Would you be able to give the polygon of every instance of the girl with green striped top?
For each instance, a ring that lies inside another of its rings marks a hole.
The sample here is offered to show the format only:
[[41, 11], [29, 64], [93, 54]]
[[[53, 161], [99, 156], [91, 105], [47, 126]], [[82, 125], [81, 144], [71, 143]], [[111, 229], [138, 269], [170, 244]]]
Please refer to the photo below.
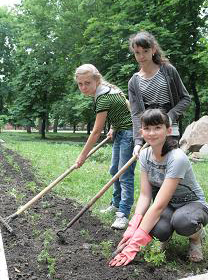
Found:
[[[95, 108], [96, 118], [93, 129], [84, 147], [76, 161], [77, 167], [78, 169], [84, 163], [90, 151], [99, 138], [103, 130], [106, 120], [111, 124], [111, 128], [107, 134], [113, 139], [112, 163], [111, 161], [110, 174], [113, 176], [121, 169], [132, 156], [134, 144], [133, 143], [133, 135], [131, 114], [128, 107], [128, 103], [123, 92], [117, 87], [106, 82], [95, 66], [91, 64], [83, 64], [75, 70], [75, 79], [81, 92], [86, 96], [93, 96], [95, 103]], [[111, 228], [124, 229], [128, 223], [128, 219], [134, 199], [134, 171], [136, 163], [133, 163], [125, 172], [114, 184], [113, 197], [110, 206], [106, 209], [100, 211], [103, 213], [112, 212], [116, 212], [116, 218]]]

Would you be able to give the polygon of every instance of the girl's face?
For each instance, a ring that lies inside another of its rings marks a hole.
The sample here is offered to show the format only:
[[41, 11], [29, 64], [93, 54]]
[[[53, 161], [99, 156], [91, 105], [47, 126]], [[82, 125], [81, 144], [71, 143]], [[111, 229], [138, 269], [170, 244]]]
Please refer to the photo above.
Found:
[[79, 74], [76, 79], [79, 89], [85, 96], [94, 96], [96, 92], [96, 90], [99, 84], [97, 80], [90, 74], [86, 73], [88, 74]]
[[170, 135], [172, 130], [171, 127], [167, 128], [165, 124], [151, 125], [146, 126], [142, 124], [141, 133], [144, 139], [150, 146], [154, 147], [159, 146], [163, 146], [167, 136]]
[[155, 52], [155, 48], [148, 48], [146, 49], [140, 46], [136, 46], [136, 44], [133, 49], [134, 49], [134, 53], [136, 60], [141, 66], [152, 61], [152, 56]]

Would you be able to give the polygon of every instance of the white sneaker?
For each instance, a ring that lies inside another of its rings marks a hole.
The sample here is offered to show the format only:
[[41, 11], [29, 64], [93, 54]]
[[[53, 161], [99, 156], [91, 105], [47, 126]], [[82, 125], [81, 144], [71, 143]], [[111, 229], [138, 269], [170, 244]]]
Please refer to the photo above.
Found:
[[112, 204], [112, 206], [111, 204], [108, 208], [101, 210], [100, 209], [100, 213], [114, 213], [118, 211], [119, 209]]
[[124, 213], [120, 212], [116, 212], [116, 219], [112, 225], [111, 226], [112, 228], [117, 229], [124, 229], [126, 228], [128, 224], [128, 220], [125, 216]]

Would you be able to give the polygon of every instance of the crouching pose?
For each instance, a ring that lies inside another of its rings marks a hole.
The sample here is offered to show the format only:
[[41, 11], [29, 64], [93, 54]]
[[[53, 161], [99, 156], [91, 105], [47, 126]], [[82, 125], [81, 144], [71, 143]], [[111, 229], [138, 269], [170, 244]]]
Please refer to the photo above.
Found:
[[177, 145], [171, 137], [168, 137], [171, 133], [170, 121], [167, 114], [158, 109], [148, 109], [141, 115], [141, 132], [144, 139], [150, 146], [142, 151], [139, 158], [141, 166], [141, 189], [134, 216], [132, 218], [127, 229], [124, 234], [122, 239], [118, 245], [118, 253], [109, 263], [110, 266], [119, 266], [126, 265], [133, 260], [142, 247], [147, 245], [155, 237], [162, 242], [168, 241], [172, 235], [174, 230], [178, 234], [189, 238], [189, 246], [188, 257], [190, 261], [197, 262], [203, 260], [202, 245], [202, 240], [203, 228], [208, 222], [208, 205], [205, 200], [204, 194], [202, 189], [197, 182], [188, 158], [181, 149], [177, 148]]

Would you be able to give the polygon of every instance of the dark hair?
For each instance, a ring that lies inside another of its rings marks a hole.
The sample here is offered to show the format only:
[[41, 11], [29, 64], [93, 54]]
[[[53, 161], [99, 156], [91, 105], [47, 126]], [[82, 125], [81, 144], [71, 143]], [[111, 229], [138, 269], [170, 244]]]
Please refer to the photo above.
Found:
[[[154, 108], [156, 109], [148, 109], [142, 113], [141, 118], [141, 122], [142, 126], [148, 126], [152, 125], [153, 126], [161, 124], [164, 124], [168, 129], [171, 125], [171, 121], [169, 117], [166, 112], [161, 109], [160, 109]], [[174, 149], [178, 148], [178, 142], [170, 136], [167, 136], [161, 152], [161, 156], [163, 156], [167, 154], [170, 151]]]
[[129, 39], [129, 47], [132, 52], [134, 52], [134, 47], [135, 45], [139, 47], [139, 46], [145, 49], [149, 49], [150, 48], [155, 47], [156, 51], [154, 55], [152, 57], [153, 62], [156, 64], [160, 65], [163, 63], [167, 63], [169, 62], [168, 58], [166, 58], [163, 52], [154, 36], [150, 33], [146, 31], [142, 31], [135, 34], [131, 35]]

